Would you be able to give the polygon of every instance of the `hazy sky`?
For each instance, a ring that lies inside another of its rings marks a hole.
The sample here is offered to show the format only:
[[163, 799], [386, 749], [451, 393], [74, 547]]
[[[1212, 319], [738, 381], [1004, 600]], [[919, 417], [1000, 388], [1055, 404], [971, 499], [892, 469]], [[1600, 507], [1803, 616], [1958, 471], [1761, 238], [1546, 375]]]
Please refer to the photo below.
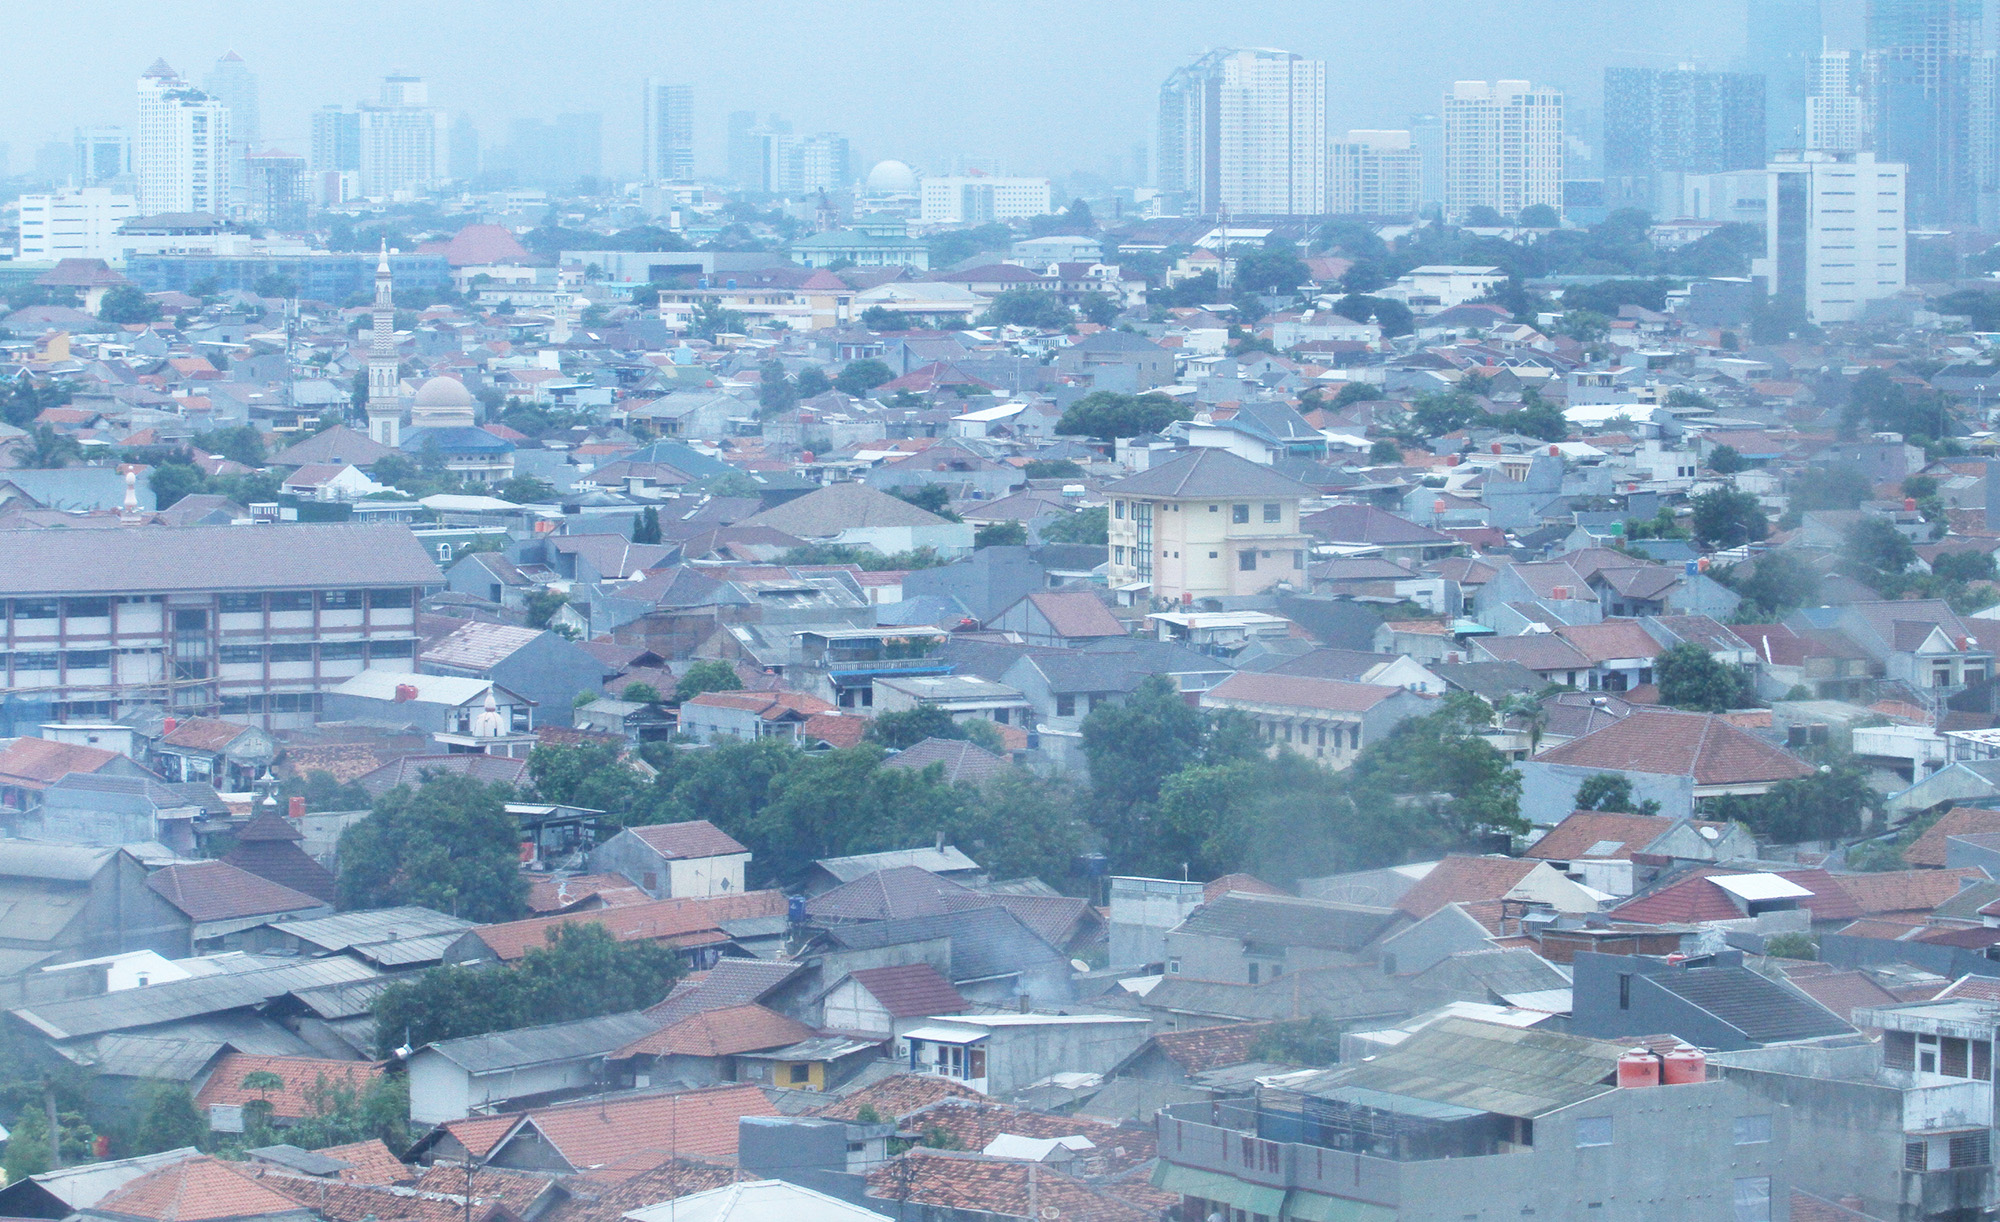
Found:
[[[757, 4], [675, 0], [174, 0], [63, 0], [62, 4], [8, 5], [9, 68], [0, 78], [0, 139], [11, 143], [14, 170], [31, 165], [35, 147], [81, 124], [133, 122], [135, 78], [158, 56], [197, 82], [217, 56], [234, 48], [260, 77], [265, 143], [303, 153], [310, 109], [373, 96], [376, 78], [398, 66], [428, 78], [434, 104], [471, 116], [488, 146], [505, 142], [508, 119], [601, 110], [608, 170], [637, 167], [639, 83], [651, 73], [695, 85], [700, 169], [720, 173], [725, 115], [732, 109], [777, 111], [801, 130], [842, 130], [866, 160], [892, 157], [943, 170], [955, 152], [996, 159], [1014, 172], [1101, 170], [1136, 141], [1150, 142], [1157, 85], [1172, 68], [1213, 46], [1278, 46], [1328, 60], [1333, 128], [1401, 126], [1409, 112], [1436, 109], [1443, 86], [1457, 78], [1523, 77], [1569, 90], [1579, 104], [1594, 105], [1606, 63], [1665, 66], [1685, 57], [1728, 68], [1742, 47], [1745, 0], [893, 0], [758, 0]], [[1829, 0], [1829, 32], [1839, 39], [1862, 0]]]

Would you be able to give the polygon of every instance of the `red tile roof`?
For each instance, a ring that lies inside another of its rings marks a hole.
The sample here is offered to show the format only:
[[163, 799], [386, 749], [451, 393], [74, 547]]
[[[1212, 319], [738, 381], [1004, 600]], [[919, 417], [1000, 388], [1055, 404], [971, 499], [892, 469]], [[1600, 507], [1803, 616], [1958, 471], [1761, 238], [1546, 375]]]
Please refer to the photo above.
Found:
[[774, 1116], [779, 1114], [760, 1088], [752, 1086], [723, 1086], [703, 1090], [554, 1106], [528, 1113], [526, 1119], [571, 1167], [578, 1169], [623, 1167], [634, 1174], [675, 1155], [736, 1156], [739, 1119], [744, 1116]]
[[147, 877], [147, 886], [196, 922], [215, 921], [325, 908], [326, 902], [220, 860], [166, 866]]
[[220, 752], [236, 739], [249, 732], [249, 726], [209, 718], [194, 718], [179, 722], [160, 739], [166, 745], [213, 752]]
[[668, 899], [647, 903], [555, 915], [480, 927], [471, 931], [502, 960], [520, 959], [530, 948], [545, 945], [552, 931], [565, 924], [600, 923], [619, 941], [659, 940], [683, 947], [722, 940], [718, 922], [784, 914], [787, 904], [782, 892], [768, 890], [705, 898]]
[[1862, 972], [1846, 971], [1790, 979], [1790, 983], [1835, 1013], [1845, 1021], [1851, 1021], [1851, 1012], [1858, 1007], [1897, 1004], [1898, 999]]
[[705, 819], [628, 828], [633, 835], [667, 859], [694, 859], [748, 853], [748, 849]]
[[22, 736], [0, 749], [0, 784], [38, 791], [71, 773], [94, 773], [122, 758], [118, 753], [84, 745]]
[[630, 1043], [612, 1055], [616, 1057], [681, 1055], [699, 1057], [718, 1057], [782, 1047], [813, 1038], [813, 1029], [755, 1003], [700, 1012]]
[[1644, 709], [1592, 733], [1539, 754], [1534, 762], [1618, 772], [1622, 771], [1691, 777], [1697, 785], [1712, 786], [1759, 784], [1800, 778], [1812, 774], [1811, 766], [1790, 753], [1769, 744], [1713, 715]]
[[701, 707], [731, 708], [754, 713], [764, 720], [775, 720], [790, 714], [810, 715], [836, 713], [836, 706], [806, 694], [788, 691], [750, 692], [730, 691], [726, 692], [705, 692], [689, 699], [685, 704]]
[[1190, 1075], [1250, 1061], [1250, 1049], [1257, 1039], [1273, 1027], [1272, 1023], [1234, 1023], [1184, 1031], [1162, 1032], [1152, 1037], [1152, 1043], [1164, 1056]]
[[1419, 920], [1454, 902], [1497, 899], [1503, 897], [1521, 882], [1540, 862], [1510, 858], [1461, 856], [1449, 856], [1440, 861], [1396, 902], [1396, 908]]
[[1042, 614], [1056, 634], [1066, 638], [1120, 637], [1128, 635], [1126, 628], [1099, 600], [1096, 595], [1087, 591], [1049, 592], [1030, 593], [1025, 599]]
[[1067, 1176], [1051, 1167], [972, 1154], [917, 1148], [868, 1173], [868, 1195], [884, 1201], [912, 1203], [935, 1210], [1013, 1218], [1029, 1217], [1030, 1175], [1035, 1176], [1033, 1195], [1043, 1218], [1064, 1218], [1103, 1222], [1153, 1222], [1180, 1202], [1180, 1197], [1143, 1186], [1127, 1186], [1124, 1192], [1148, 1198], [1142, 1206]]
[[963, 1014], [970, 1003], [927, 962], [856, 970], [849, 975], [883, 1006], [892, 1018], [924, 1017], [941, 1014]]
[[898, 1073], [873, 1083], [837, 1101], [825, 1105], [815, 1111], [814, 1115], [832, 1119], [853, 1120], [862, 1107], [871, 1107], [887, 1121], [900, 1121], [915, 1112], [947, 1098], [984, 1099], [984, 1094], [959, 1081], [926, 1074]]
[[1856, 914], [1878, 917], [1892, 915], [1924, 916], [1959, 892], [1962, 880], [1988, 881], [1986, 873], [1979, 868], [1959, 868], [1950, 870], [1914, 870], [1829, 876], [1855, 904]]
[[551, 914], [579, 907], [612, 907], [652, 902], [650, 897], [622, 874], [609, 873], [561, 876], [534, 875], [529, 878], [528, 905], [531, 911], [541, 914]]
[[1565, 640], [1593, 662], [1604, 662], [1612, 659], [1653, 658], [1664, 649], [1636, 620], [1609, 620], [1598, 624], [1568, 625], [1557, 628], [1554, 633]]
[[351, 1167], [338, 1172], [339, 1178], [352, 1182], [384, 1184], [406, 1183], [416, 1177], [416, 1169], [402, 1162], [380, 1138], [318, 1149], [315, 1153], [350, 1163]]
[[1946, 863], [1946, 838], [1967, 834], [2000, 832], [2000, 811], [1968, 807], [1959, 807], [1946, 812], [1902, 851], [1902, 859], [1908, 865], [1915, 867], [1941, 867]]
[[[299, 1120], [316, 1114], [313, 1097], [331, 1087], [349, 1087], [359, 1091], [381, 1078], [382, 1068], [377, 1064], [309, 1057], [267, 1056], [230, 1052], [216, 1063], [194, 1100], [204, 1110], [217, 1105], [241, 1105], [265, 1099], [271, 1104], [273, 1117]], [[274, 1074], [283, 1085], [263, 1090], [242, 1085], [246, 1077], [261, 1073]]]
[[160, 1222], [220, 1222], [225, 1219], [304, 1215], [308, 1213], [296, 1200], [261, 1183], [247, 1167], [199, 1155], [139, 1177], [111, 1193], [91, 1208], [93, 1213]]
[[[1674, 826], [1676, 820], [1666, 816], [1651, 816], [1583, 810], [1576, 810], [1524, 851], [1526, 857], [1547, 860], [1627, 860]], [[1603, 850], [1598, 846], [1615, 843], [1615, 848]]]
[[1220, 876], [1205, 884], [1203, 892], [1204, 902], [1212, 901], [1220, 896], [1233, 892], [1263, 895], [1284, 896], [1291, 893], [1247, 873], [1236, 872]]

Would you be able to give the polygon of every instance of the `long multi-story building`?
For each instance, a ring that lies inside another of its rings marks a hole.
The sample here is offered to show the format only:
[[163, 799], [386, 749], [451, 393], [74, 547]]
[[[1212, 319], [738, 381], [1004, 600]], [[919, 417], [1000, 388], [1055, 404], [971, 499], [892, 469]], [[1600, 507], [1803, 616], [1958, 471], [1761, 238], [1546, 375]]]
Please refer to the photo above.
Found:
[[772, 194], [797, 195], [820, 191], [838, 191], [850, 186], [853, 180], [849, 142], [845, 136], [830, 132], [794, 135], [787, 132], [768, 131], [761, 136], [763, 152], [763, 190]]
[[446, 113], [429, 105], [427, 86], [420, 77], [394, 73], [384, 79], [377, 103], [360, 107], [357, 120], [358, 166], [362, 193], [372, 197], [391, 197], [400, 192], [420, 192], [433, 187], [443, 176], [443, 161], [448, 139]]
[[1423, 204], [1423, 156], [1407, 130], [1349, 130], [1344, 141], [1330, 145], [1328, 157], [1328, 212], [1333, 214], [1395, 217], [1415, 215]]
[[231, 202], [230, 111], [226, 103], [187, 83], [163, 60], [157, 60], [138, 81], [138, 125], [134, 159], [140, 209], [147, 214], [174, 213], [208, 213], [220, 215]]
[[1277, 49], [1232, 49], [1211, 52], [1192, 64], [1176, 70], [1161, 87], [1158, 125], [1158, 186], [1186, 211], [1197, 214], [1312, 215], [1325, 212], [1327, 199], [1326, 63]]
[[1449, 218], [1462, 218], [1475, 207], [1488, 207], [1505, 216], [1517, 216], [1523, 208], [1541, 204], [1560, 210], [1563, 204], [1564, 100], [1561, 91], [1536, 87], [1526, 81], [1504, 80], [1495, 82], [1459, 80], [1444, 97], [1444, 211]]
[[19, 258], [32, 261], [89, 258], [122, 262], [122, 249], [115, 239], [120, 226], [138, 214], [133, 196], [104, 187], [87, 187], [41, 195], [22, 195], [19, 200]]
[[972, 225], [1015, 220], [1048, 214], [1052, 209], [1052, 188], [1049, 178], [955, 175], [924, 178], [920, 188], [920, 219], [925, 223]]
[[1606, 203], [1610, 208], [1637, 207], [1670, 217], [1680, 194], [1678, 176], [1756, 168], [1765, 164], [1765, 80], [1760, 76], [1743, 73], [1706, 72], [1684, 67], [1672, 69], [1606, 68], [1604, 80], [1603, 151]]
[[1818, 323], [1851, 321], [1860, 317], [1869, 302], [1896, 295], [1905, 287], [1907, 231], [1904, 165], [1877, 161], [1873, 152], [1782, 151], [1768, 167], [1765, 258], [1753, 262], [1753, 274], [1764, 277], [1773, 298]]
[[694, 145], [693, 90], [691, 86], [650, 78], [645, 82], [643, 100], [643, 171], [648, 183], [689, 182], [694, 177]]
[[148, 709], [227, 718], [275, 728], [310, 724], [322, 693], [372, 664], [409, 669], [417, 646], [416, 603], [443, 578], [420, 543], [403, 526], [339, 525], [129, 527], [92, 531], [0, 530], [0, 631], [4, 631], [4, 660], [0, 660], [0, 717], [14, 732], [40, 721], [113, 718]]

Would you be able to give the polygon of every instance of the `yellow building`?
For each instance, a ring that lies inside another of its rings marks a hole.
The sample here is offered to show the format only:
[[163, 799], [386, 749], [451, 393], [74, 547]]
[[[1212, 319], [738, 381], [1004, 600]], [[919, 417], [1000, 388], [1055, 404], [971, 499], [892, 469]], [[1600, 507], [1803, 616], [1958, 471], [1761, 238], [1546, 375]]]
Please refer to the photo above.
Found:
[[1310, 487], [1221, 449], [1199, 447], [1108, 486], [1106, 492], [1112, 499], [1109, 529], [1113, 588], [1148, 587], [1152, 599], [1178, 603], [1201, 599], [1239, 597], [1263, 593], [1282, 583], [1302, 592], [1308, 588], [1306, 569], [1309, 543], [1299, 526], [1301, 501], [1316, 495]]

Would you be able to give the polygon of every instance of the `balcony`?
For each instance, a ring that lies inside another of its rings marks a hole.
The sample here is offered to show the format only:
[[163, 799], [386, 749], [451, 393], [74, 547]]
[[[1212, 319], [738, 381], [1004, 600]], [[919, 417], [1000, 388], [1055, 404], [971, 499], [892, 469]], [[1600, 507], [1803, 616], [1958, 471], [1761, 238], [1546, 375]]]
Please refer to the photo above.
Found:
[[[1159, 1112], [1156, 1119], [1159, 1155], [1164, 1164], [1233, 1181], [1254, 1191], [1262, 1190], [1280, 1200], [1292, 1190], [1390, 1208], [1400, 1207], [1403, 1166], [1394, 1161], [1302, 1143], [1268, 1140], [1258, 1136], [1261, 1123], [1273, 1119], [1252, 1109], [1223, 1104], [1191, 1104]], [[1193, 1195], [1208, 1195], [1197, 1187], [1172, 1188], [1178, 1177], [1170, 1171], [1161, 1177], [1170, 1189]], [[1180, 1181], [1192, 1185], [1201, 1181], [1187, 1176]], [[1306, 1216], [1303, 1210], [1287, 1209], [1294, 1216]]]
[[1988, 1082], [1970, 1079], [1913, 1087], [1903, 1091], [1903, 1128], [1905, 1133], [1917, 1133], [1991, 1127], [1993, 1119], [1993, 1085]]

